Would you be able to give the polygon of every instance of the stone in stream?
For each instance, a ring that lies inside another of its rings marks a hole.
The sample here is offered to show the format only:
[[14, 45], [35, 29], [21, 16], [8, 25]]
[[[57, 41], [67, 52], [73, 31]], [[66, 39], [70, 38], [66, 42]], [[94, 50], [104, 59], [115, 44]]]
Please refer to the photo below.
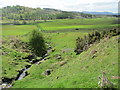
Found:
[[31, 64], [35, 64], [36, 63], [40, 61], [37, 59], [33, 59], [31, 62]]
[[42, 57], [44, 58], [50, 55], [47, 53]]
[[11, 82], [15, 79], [14, 78], [10, 78], [4, 77], [2, 79], [2, 83], [8, 82], [6, 83], [13, 83]]
[[50, 46], [49, 45], [48, 50], [51, 50], [53, 48]]
[[58, 56], [57, 59], [61, 59], [61, 56]]
[[5, 88], [11, 88], [13, 86], [11, 84], [3, 83], [0, 85], [0, 89]]
[[59, 54], [56, 58], [60, 60], [61, 58], [62, 60], [62, 56], [60, 55]]

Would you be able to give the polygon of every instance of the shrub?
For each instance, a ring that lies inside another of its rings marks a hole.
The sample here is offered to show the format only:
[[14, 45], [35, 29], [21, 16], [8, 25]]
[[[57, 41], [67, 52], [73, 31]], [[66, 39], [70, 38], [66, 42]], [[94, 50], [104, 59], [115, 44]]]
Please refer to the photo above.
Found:
[[105, 30], [101, 32], [95, 31], [91, 33], [86, 36], [83, 37], [85, 38], [80, 38], [79, 36], [76, 40], [76, 49], [75, 50], [76, 54], [79, 54], [84, 51], [88, 49], [91, 43], [92, 44], [95, 42], [99, 42], [100, 40], [101, 39], [109, 36], [109, 37], [113, 36], [120, 35], [120, 31], [116, 29], [112, 29], [114, 30]]
[[39, 31], [35, 30], [33, 30], [31, 36], [29, 40], [29, 44], [32, 51], [32, 52], [38, 56], [43, 56], [46, 52], [46, 48], [44, 39], [42, 35]]
[[27, 24], [27, 23], [24, 19], [22, 23], [23, 25]]

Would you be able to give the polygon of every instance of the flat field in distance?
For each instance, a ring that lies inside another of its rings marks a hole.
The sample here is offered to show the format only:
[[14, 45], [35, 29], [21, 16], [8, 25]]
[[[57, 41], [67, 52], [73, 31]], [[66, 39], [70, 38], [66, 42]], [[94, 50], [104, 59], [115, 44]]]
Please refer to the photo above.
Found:
[[38, 25], [2, 25], [3, 35], [21, 35], [26, 34], [31, 31], [35, 29], [47, 31], [49, 32], [50, 31], [54, 31], [69, 32], [72, 30], [73, 32], [75, 31], [84, 32], [88, 31], [89, 32], [94, 29], [94, 30], [105, 29], [113, 28], [118, 26], [117, 22], [118, 20], [117, 18], [109, 17], [105, 18], [101, 18], [85, 19], [63, 19], [50, 21], [46, 22], [38, 23]]
[[100, 18], [86, 19], [70, 19], [56, 20], [49, 22], [42, 23], [38, 24], [40, 25], [40, 28], [41, 26], [43, 30], [62, 30], [67, 29], [69, 32], [69, 29], [77, 29], [75, 28], [83, 30], [81, 29], [87, 29], [85, 30], [90, 29], [101, 29], [115, 27], [119, 24], [117, 24], [118, 19], [116, 18], [112, 18], [108, 17], [106, 18]]
[[32, 31], [33, 30], [38, 28], [34, 25], [2, 25], [2, 34], [5, 35], [23, 35], [27, 33]]

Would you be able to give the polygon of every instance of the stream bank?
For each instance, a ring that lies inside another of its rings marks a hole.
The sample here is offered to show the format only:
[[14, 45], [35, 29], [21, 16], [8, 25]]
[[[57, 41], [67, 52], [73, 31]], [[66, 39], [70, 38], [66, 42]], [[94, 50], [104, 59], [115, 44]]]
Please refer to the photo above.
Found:
[[[31, 67], [33, 64], [38, 65], [42, 63], [41, 61], [43, 61], [47, 59], [45, 58], [49, 56], [48, 52], [50, 52], [50, 48], [48, 51], [47, 49], [47, 53], [39, 59], [34, 58], [36, 57], [32, 58], [35, 59], [31, 61], [31, 59], [29, 58], [30, 62], [29, 62], [31, 65], [24, 66], [26, 67], [24, 68], [23, 69], [18, 71], [18, 73], [15, 78], [5, 78], [5, 77], [1, 79], [0, 84], [0, 89], [5, 88], [11, 88], [13, 86], [13, 82], [18, 80], [22, 80], [24, 78], [29, 75], [28, 71]], [[25, 58], [22, 58], [24, 59], [28, 58], [29, 56]], [[52, 48], [51, 47], [51, 49], [52, 49]], [[33, 56], [34, 56], [34, 55], [33, 54]]]

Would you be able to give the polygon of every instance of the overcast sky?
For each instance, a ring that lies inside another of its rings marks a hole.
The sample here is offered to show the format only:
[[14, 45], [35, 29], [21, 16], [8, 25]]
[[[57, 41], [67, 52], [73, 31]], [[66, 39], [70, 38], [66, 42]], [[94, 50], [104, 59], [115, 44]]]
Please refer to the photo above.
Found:
[[18, 5], [32, 7], [48, 8], [52, 8], [57, 9], [69, 11], [90, 11], [105, 12], [116, 12], [114, 13], [118, 12], [118, 3], [120, 0], [0, 0], [0, 7], [10, 6], [14, 5]]

